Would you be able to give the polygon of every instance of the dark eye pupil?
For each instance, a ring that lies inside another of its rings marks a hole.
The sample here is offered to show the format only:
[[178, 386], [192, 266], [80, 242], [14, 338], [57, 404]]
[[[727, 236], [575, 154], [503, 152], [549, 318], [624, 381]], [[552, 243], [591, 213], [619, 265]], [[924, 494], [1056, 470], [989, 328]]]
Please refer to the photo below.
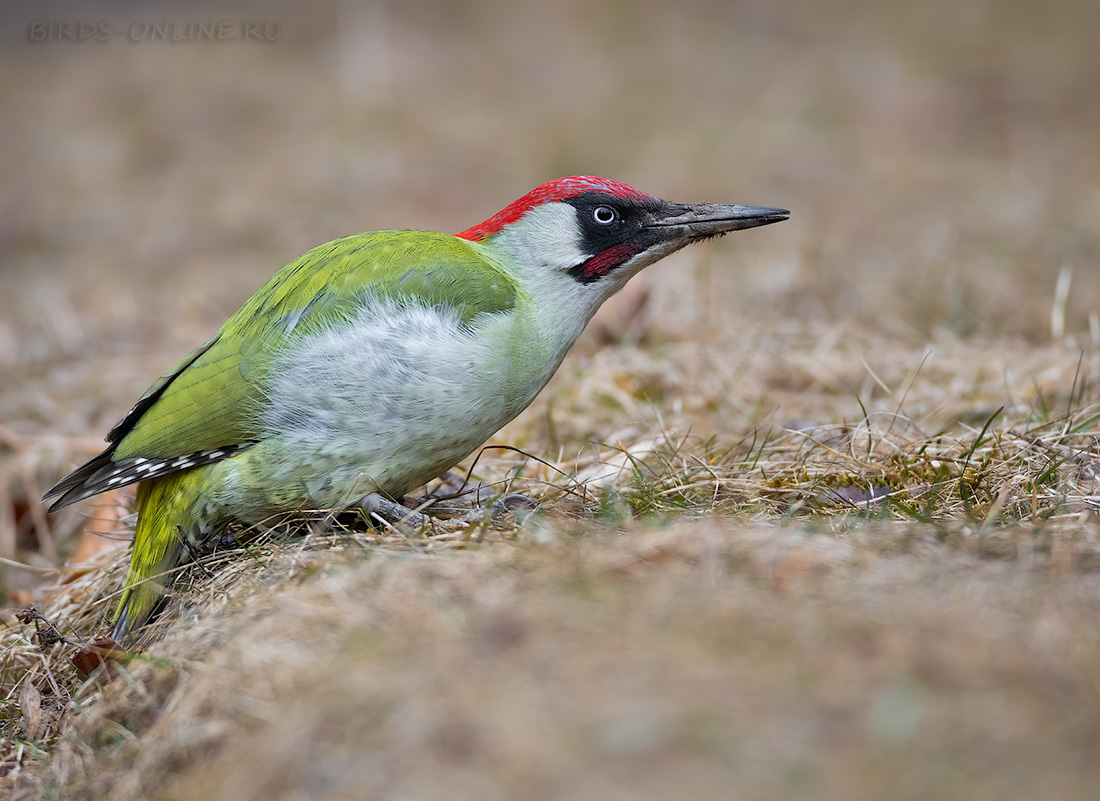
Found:
[[611, 208], [607, 206], [599, 206], [594, 211], [594, 218], [597, 223], [604, 224], [608, 224], [614, 221], [616, 217], [615, 211]]

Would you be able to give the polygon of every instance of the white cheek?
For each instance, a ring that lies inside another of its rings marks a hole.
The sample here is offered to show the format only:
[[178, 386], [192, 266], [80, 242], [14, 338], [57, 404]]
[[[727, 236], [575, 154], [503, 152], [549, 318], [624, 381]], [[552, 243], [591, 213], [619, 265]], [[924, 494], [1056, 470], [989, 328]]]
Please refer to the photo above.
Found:
[[565, 203], [549, 203], [530, 210], [519, 220], [501, 233], [502, 245], [520, 257], [519, 263], [533, 267], [555, 269], [564, 272], [584, 262], [591, 256], [580, 249], [582, 234], [576, 218], [576, 209]]

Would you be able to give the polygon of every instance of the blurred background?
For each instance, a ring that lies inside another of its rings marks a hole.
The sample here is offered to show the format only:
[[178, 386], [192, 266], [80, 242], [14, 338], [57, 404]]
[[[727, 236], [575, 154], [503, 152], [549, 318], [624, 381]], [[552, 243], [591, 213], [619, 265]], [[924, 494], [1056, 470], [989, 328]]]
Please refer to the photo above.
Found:
[[[419, 3], [5, 3], [0, 30], [0, 417], [8, 446], [41, 436], [59, 436], [53, 476], [97, 449], [99, 437], [162, 370], [204, 339], [279, 267], [314, 245], [353, 232], [392, 226], [461, 231], [551, 177], [588, 173], [620, 179], [673, 201], [705, 200], [790, 207], [791, 221], [682, 252], [640, 276], [626, 326], [581, 344], [581, 357], [609, 341], [703, 342], [743, 351], [769, 336], [772, 354], [812, 346], [815, 364], [836, 344], [857, 341], [868, 350], [962, 340], [1005, 351], [1066, 342], [1095, 350], [1100, 334], [1100, 91], [1100, 6], [1088, 0], [938, 0], [900, 5], [844, 0], [512, 3], [435, 1]], [[799, 381], [775, 377], [771, 389], [799, 389]]]
[[[252, 604], [243, 580], [228, 594], [243, 618], [186, 619], [169, 661], [190, 671], [171, 704], [139, 682], [128, 689], [150, 713], [106, 705], [103, 731], [71, 729], [80, 759], [56, 759], [60, 788], [73, 765], [120, 764], [120, 782], [145, 799], [125, 760], [172, 782], [185, 773], [180, 749], [194, 743], [189, 771], [196, 799], [343, 768], [349, 787], [430, 787], [419, 797], [730, 797], [730, 787], [765, 788], [755, 798], [1095, 798], [1098, 732], [1095, 414], [1100, 374], [1100, 3], [1090, 0], [924, 0], [915, 4], [812, 0], [293, 2], [5, 2], [0, 9], [0, 557], [47, 569], [81, 543], [121, 538], [127, 498], [47, 516], [37, 500], [52, 482], [102, 447], [102, 437], [155, 377], [206, 338], [277, 269], [315, 245], [349, 233], [395, 226], [461, 232], [546, 180], [584, 172], [618, 179], [673, 201], [709, 200], [790, 208], [791, 221], [692, 247], [647, 270], [605, 311], [534, 405], [493, 439], [523, 449], [611, 496], [639, 459], [677, 442], [665, 472], [697, 493], [665, 518], [588, 509], [573, 538], [532, 526], [526, 538], [408, 559], [404, 544], [312, 581], [287, 580]], [[837, 488], [921, 485], [948, 475], [939, 458], [960, 466], [957, 491], [982, 485], [987, 506], [928, 507], [888, 528], [816, 495]], [[9, 608], [28, 604], [44, 581], [81, 576], [1, 568], [0, 589]], [[1, 746], [24, 753], [14, 701], [23, 677], [10, 651]], [[7, 609], [2, 616], [29, 665], [46, 664]], [[64, 626], [103, 598], [98, 591], [58, 613]], [[756, 446], [755, 476], [749, 479], [739, 454]], [[293, 797], [321, 797], [323, 781]]]

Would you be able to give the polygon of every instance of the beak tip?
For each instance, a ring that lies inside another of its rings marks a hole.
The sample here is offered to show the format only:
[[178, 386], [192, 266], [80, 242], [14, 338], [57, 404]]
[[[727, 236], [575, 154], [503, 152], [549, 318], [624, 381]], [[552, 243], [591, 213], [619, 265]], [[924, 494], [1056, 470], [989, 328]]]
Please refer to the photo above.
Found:
[[768, 207], [742, 207], [742, 213], [738, 216], [747, 224], [743, 227], [758, 227], [788, 220], [791, 213], [788, 209]]
[[791, 216], [788, 209], [758, 206], [699, 203], [670, 206], [669, 213], [651, 224], [651, 227], [670, 230], [677, 229], [691, 239], [696, 239], [725, 234], [733, 231], [763, 226], [787, 220]]

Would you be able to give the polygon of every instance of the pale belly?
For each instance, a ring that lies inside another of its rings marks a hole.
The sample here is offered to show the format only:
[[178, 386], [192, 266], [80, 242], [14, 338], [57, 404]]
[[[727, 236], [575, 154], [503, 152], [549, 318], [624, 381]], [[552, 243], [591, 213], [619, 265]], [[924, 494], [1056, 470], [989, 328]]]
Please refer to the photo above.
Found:
[[462, 324], [456, 319], [420, 307], [365, 309], [352, 324], [307, 336], [282, 358], [270, 382], [261, 420], [265, 434], [259, 445], [219, 464], [223, 490], [217, 504], [253, 520], [289, 508], [344, 508], [375, 491], [396, 497], [428, 481], [467, 456], [528, 405], [556, 369], [561, 356], [537, 354], [517, 334], [512, 315], [484, 316], [476, 329]]

